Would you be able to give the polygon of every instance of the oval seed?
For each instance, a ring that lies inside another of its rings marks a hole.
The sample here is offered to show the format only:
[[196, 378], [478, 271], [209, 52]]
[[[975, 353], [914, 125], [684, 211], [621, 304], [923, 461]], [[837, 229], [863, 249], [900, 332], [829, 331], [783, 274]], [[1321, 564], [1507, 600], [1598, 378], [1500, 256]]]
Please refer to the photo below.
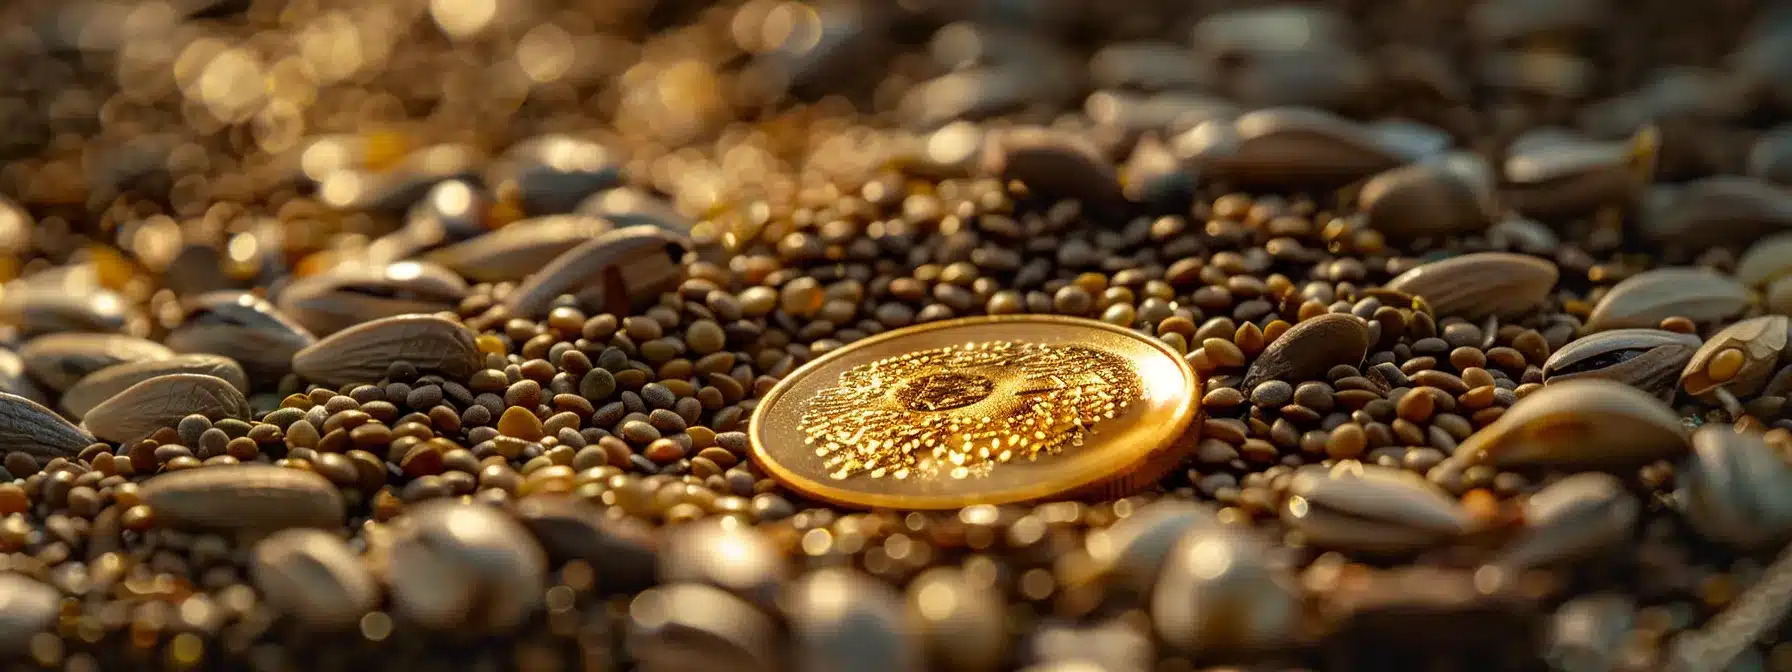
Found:
[[215, 466], [163, 473], [145, 482], [140, 489], [140, 498], [154, 511], [155, 519], [162, 524], [224, 530], [274, 531], [294, 527], [334, 528], [343, 524], [346, 514], [343, 500], [327, 479], [312, 472], [259, 464]]
[[293, 371], [312, 381], [332, 385], [379, 380], [394, 363], [405, 362], [419, 371], [436, 372], [463, 379], [479, 369], [480, 358], [472, 332], [458, 322], [434, 315], [398, 315], [363, 323], [336, 333], [296, 353], [293, 358]]
[[1461, 442], [1455, 454], [1468, 460], [1503, 467], [1559, 467], [1594, 470], [1632, 467], [1684, 454], [1689, 446], [1678, 414], [1660, 400], [1636, 388], [1610, 380], [1586, 379], [1547, 385], [1523, 397], [1494, 422]]
[[250, 407], [242, 392], [229, 382], [214, 376], [190, 373], [176, 373], [161, 375], [138, 382], [95, 406], [86, 414], [83, 424], [98, 437], [109, 441], [126, 442], [145, 437], [159, 429], [173, 426], [188, 415], [200, 415], [215, 421], [230, 418], [242, 420], [250, 417]]

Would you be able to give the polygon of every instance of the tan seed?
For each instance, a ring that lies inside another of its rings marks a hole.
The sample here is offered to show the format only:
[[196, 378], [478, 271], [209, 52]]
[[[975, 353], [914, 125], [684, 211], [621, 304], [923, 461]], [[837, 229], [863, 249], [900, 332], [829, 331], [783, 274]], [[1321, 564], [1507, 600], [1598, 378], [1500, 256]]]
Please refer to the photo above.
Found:
[[1740, 349], [1730, 348], [1717, 353], [1706, 366], [1706, 374], [1713, 382], [1722, 383], [1733, 379], [1740, 371], [1746, 358]]
[[497, 429], [503, 435], [529, 441], [538, 441], [545, 435], [541, 421], [532, 411], [519, 406], [513, 406], [506, 409], [497, 423]]
[[248, 401], [234, 385], [220, 378], [202, 374], [179, 373], [159, 376], [135, 384], [94, 407], [85, 416], [84, 424], [96, 437], [119, 443], [140, 439], [160, 429], [173, 426], [188, 415], [202, 415], [214, 421], [227, 418], [246, 419], [251, 415]]

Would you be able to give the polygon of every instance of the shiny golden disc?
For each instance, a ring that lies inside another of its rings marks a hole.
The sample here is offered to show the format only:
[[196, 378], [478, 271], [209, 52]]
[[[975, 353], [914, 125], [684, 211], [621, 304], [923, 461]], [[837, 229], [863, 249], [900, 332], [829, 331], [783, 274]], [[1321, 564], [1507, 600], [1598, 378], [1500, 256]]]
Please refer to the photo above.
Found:
[[758, 405], [750, 425], [752, 458], [767, 474], [800, 493], [841, 506], [858, 508], [937, 509], [1050, 499], [1119, 497], [1156, 482], [1193, 443], [1200, 381], [1184, 359], [1163, 343], [1136, 332], [1097, 321], [1059, 316], [1022, 315], [966, 318], [907, 327], [859, 341], [816, 359], [785, 378]]

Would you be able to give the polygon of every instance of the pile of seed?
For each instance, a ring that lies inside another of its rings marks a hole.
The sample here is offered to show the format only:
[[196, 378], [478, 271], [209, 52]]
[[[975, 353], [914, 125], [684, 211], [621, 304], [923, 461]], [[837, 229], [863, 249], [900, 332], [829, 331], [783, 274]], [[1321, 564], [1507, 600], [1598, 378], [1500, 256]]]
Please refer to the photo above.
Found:
[[[10, 4], [0, 55], [0, 194], [0, 657], [58, 669], [990, 670], [1399, 669], [1792, 670], [1792, 558], [1776, 561], [1792, 532], [1792, 14], [1764, 3], [1466, 2], [1427, 3], [725, 2], [97, 0]], [[956, 317], [1022, 312], [1094, 318], [1162, 340], [1203, 375], [1197, 438], [1174, 473], [1130, 499], [905, 512], [839, 510], [792, 494], [749, 460], [749, 420], [761, 396], [807, 361], [873, 334]]]

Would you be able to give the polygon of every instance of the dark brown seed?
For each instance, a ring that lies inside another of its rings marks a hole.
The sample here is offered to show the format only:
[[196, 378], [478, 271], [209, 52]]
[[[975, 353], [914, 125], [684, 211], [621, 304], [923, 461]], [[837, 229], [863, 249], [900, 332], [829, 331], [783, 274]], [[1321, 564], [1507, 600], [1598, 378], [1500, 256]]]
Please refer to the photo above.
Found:
[[1278, 380], [1294, 383], [1320, 378], [1333, 366], [1361, 364], [1369, 346], [1369, 333], [1362, 320], [1352, 315], [1330, 313], [1301, 321], [1265, 349], [1248, 371], [1244, 386], [1253, 388], [1259, 381]]

